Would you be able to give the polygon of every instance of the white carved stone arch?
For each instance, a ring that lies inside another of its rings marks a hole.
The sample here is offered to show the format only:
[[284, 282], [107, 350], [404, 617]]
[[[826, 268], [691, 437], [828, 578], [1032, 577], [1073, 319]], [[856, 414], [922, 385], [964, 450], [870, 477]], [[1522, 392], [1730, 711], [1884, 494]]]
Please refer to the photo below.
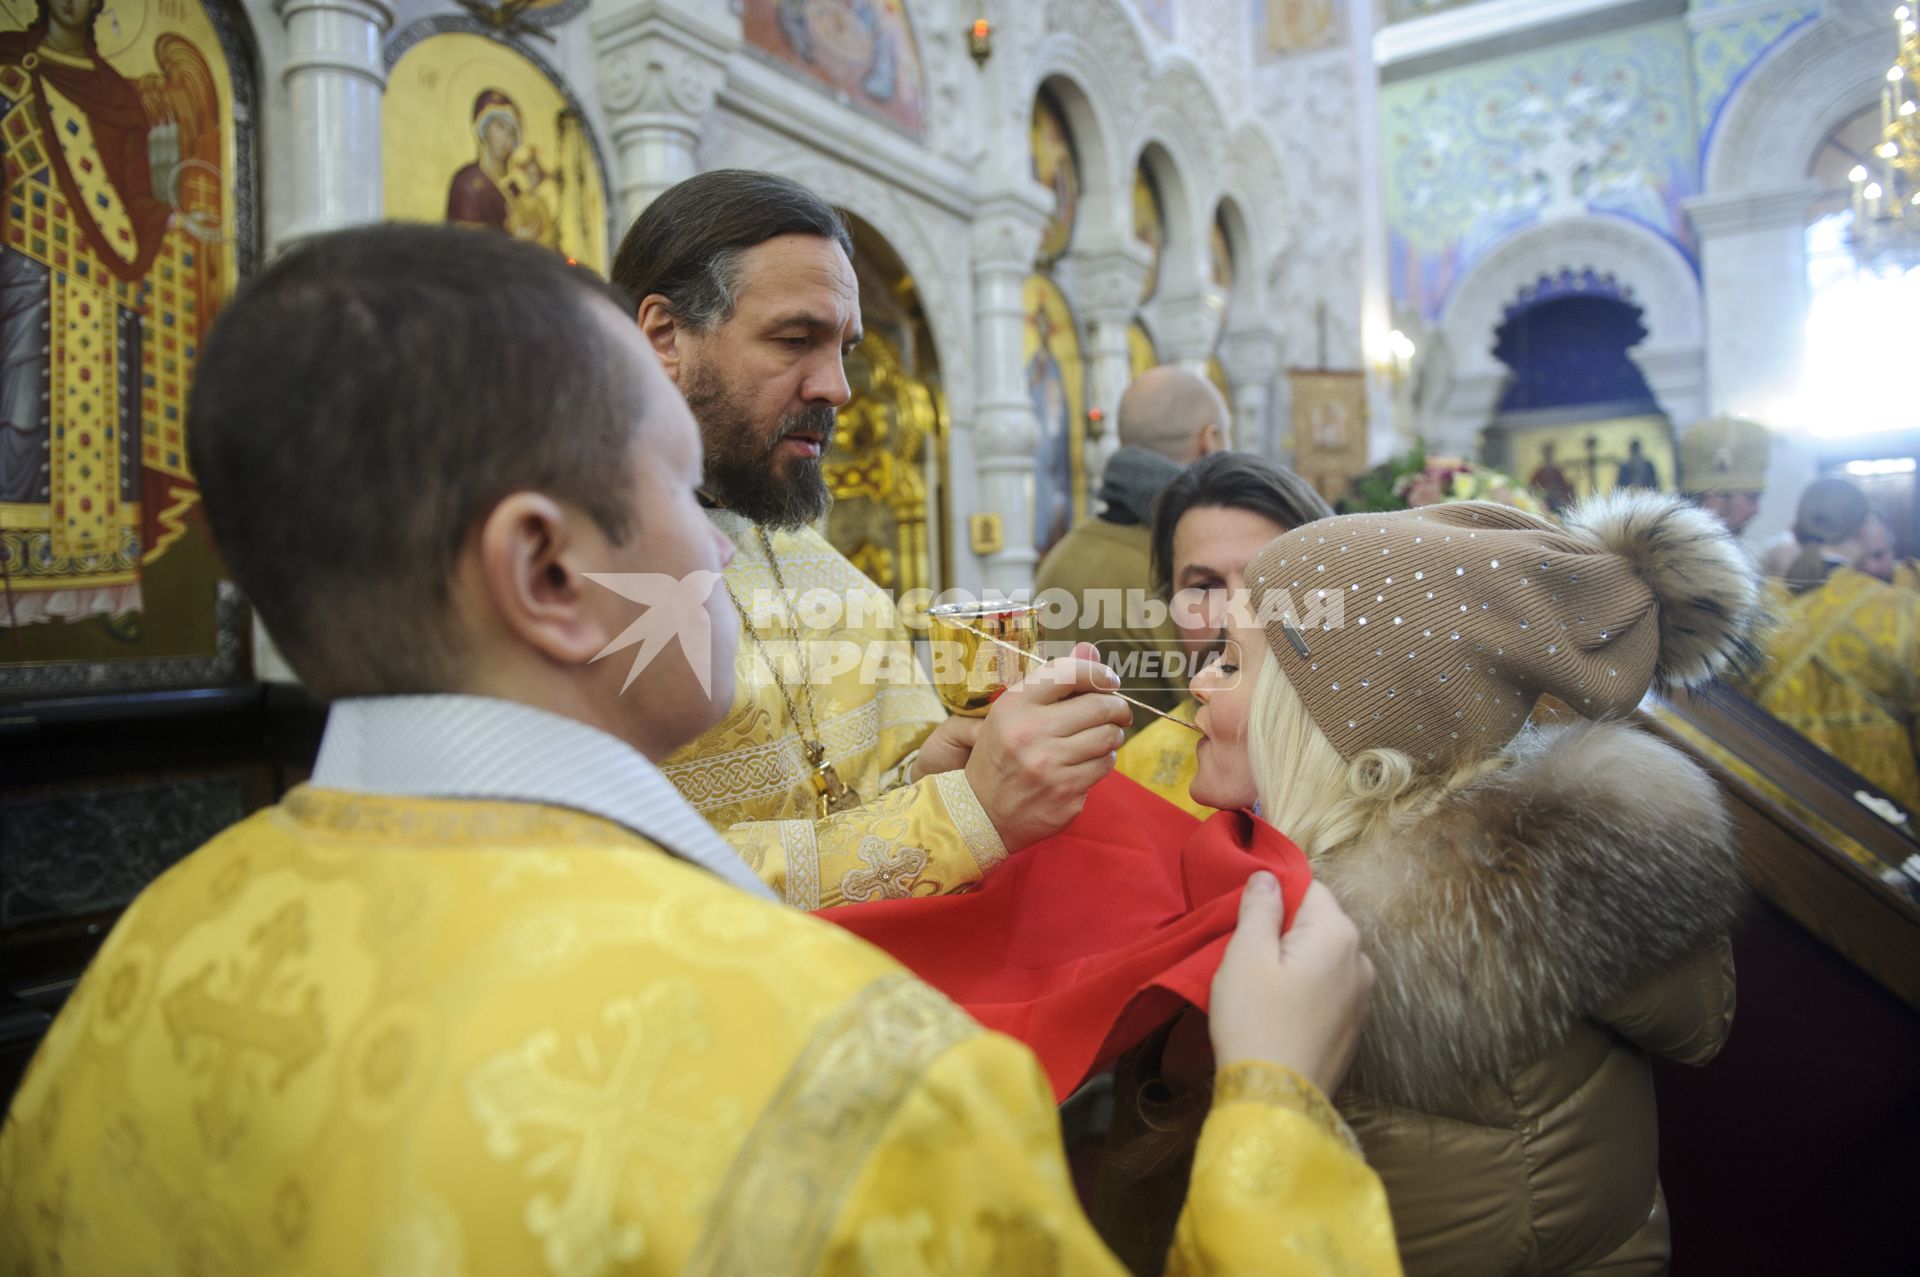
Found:
[[[1171, 299], [1199, 292], [1207, 270], [1207, 235], [1226, 180], [1224, 142], [1230, 132], [1219, 98], [1199, 68], [1182, 53], [1163, 56], [1150, 82], [1129, 153], [1137, 156], [1155, 143], [1176, 160], [1185, 197], [1179, 212], [1167, 208], [1168, 239], [1162, 255], [1162, 285]], [[1175, 195], [1163, 185], [1162, 202], [1171, 205]], [[1176, 236], [1176, 227], [1184, 226], [1189, 233]]]
[[1064, 113], [1079, 163], [1082, 203], [1074, 238], [1103, 248], [1130, 236], [1132, 166], [1123, 123], [1131, 113], [1127, 83], [1137, 84], [1147, 73], [1146, 50], [1137, 33], [1123, 23], [1119, 29], [1123, 37], [1095, 45], [1073, 31], [1053, 31], [1040, 42], [1032, 62], [1028, 100], [1046, 88]]
[[1810, 175], [1812, 162], [1825, 139], [1842, 123], [1877, 100], [1897, 49], [1889, 4], [1878, 0], [1829, 0], [1819, 17], [1786, 39], [1749, 73], [1724, 106], [1703, 162], [1703, 193], [1685, 206], [1699, 239], [1705, 306], [1710, 320], [1705, 355], [1706, 383], [1702, 414], [1728, 412], [1752, 417], [1777, 427], [1761, 511], [1744, 532], [1748, 540], [1762, 541], [1789, 525], [1796, 495], [1815, 475], [1817, 444], [1799, 428], [1805, 408], [1802, 378], [1808, 293], [1805, 229], [1821, 191]]
[[1775, 189], [1803, 178], [1825, 137], [1854, 114], [1877, 101], [1896, 50], [1887, 5], [1839, 0], [1829, 14], [1801, 29], [1765, 58], [1727, 100], [1704, 163], [1704, 190], [1709, 196]]
[[1253, 228], [1242, 201], [1234, 192], [1224, 191], [1215, 205], [1216, 216], [1223, 228], [1229, 251], [1231, 274], [1231, 282], [1225, 326], [1228, 331], [1245, 328], [1261, 320], [1265, 313], [1264, 290], [1253, 244]]
[[1663, 409], [1678, 423], [1700, 416], [1704, 325], [1700, 286], [1689, 261], [1673, 244], [1647, 228], [1617, 216], [1591, 215], [1556, 220], [1526, 228], [1505, 239], [1468, 268], [1448, 298], [1438, 325], [1448, 364], [1443, 384], [1428, 387], [1422, 396], [1435, 450], [1472, 451], [1476, 434], [1490, 422], [1508, 371], [1493, 354], [1496, 331], [1514, 300], [1544, 277], [1589, 271], [1615, 280], [1641, 310], [1647, 337], [1628, 353], [1645, 375]]
[[1150, 45], [1134, 5], [1120, 0], [1048, 0], [1045, 15], [1046, 33], [1034, 49], [1028, 73], [1029, 92], [1035, 92], [1049, 77], [1059, 75], [1078, 85], [1094, 105], [1103, 135], [1111, 143], [1105, 159], [1115, 173], [1130, 170], [1124, 161], [1130, 154], [1123, 122], [1132, 118], [1139, 106], [1141, 92], [1151, 73]]
[[[1189, 175], [1168, 144], [1154, 136], [1142, 141], [1134, 166], [1147, 168], [1160, 198], [1163, 236], [1167, 248], [1177, 243], [1188, 247], [1201, 237], [1201, 224], [1194, 221], [1198, 201], [1192, 193]], [[1163, 248], [1161, 291], [1167, 291], [1166, 252]]]
[[[1282, 257], [1294, 239], [1292, 200], [1275, 144], [1265, 130], [1249, 120], [1235, 128], [1229, 140], [1229, 157], [1221, 196], [1236, 203], [1243, 218], [1245, 243], [1235, 245], [1237, 256], [1234, 313], [1228, 318], [1232, 328], [1242, 319], [1266, 318]], [[1244, 294], [1246, 306], [1239, 305]]]

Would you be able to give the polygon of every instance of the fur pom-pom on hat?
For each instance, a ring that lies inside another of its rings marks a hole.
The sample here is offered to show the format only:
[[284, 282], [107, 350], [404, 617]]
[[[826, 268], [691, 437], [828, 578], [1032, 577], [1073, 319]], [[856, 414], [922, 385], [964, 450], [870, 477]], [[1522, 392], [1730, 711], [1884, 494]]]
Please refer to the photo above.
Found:
[[1752, 650], [1748, 636], [1760, 597], [1760, 583], [1753, 565], [1713, 515], [1671, 495], [1635, 490], [1620, 490], [1582, 502], [1564, 515], [1564, 528], [1626, 561], [1652, 592], [1658, 605], [1659, 646], [1653, 676], [1654, 685], [1664, 688], [1702, 683], [1745, 659]]

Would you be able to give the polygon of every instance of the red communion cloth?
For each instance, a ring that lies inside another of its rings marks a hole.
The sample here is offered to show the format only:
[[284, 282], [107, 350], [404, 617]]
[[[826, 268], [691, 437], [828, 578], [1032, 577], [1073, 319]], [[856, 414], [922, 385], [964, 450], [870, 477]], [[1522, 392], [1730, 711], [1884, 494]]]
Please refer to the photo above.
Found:
[[1284, 898], [1284, 931], [1312, 880], [1306, 857], [1286, 836], [1244, 811], [1220, 812], [1202, 822], [1116, 772], [1094, 786], [1081, 814], [1067, 829], [1010, 857], [973, 893], [845, 905], [821, 911], [820, 916], [873, 943], [960, 1004], [982, 1024], [1026, 1042], [1040, 1059], [1059, 1100], [1187, 1005], [1206, 1010], [1213, 977], [1236, 922], [1241, 892], [1252, 872], [1265, 868], [1278, 878]]

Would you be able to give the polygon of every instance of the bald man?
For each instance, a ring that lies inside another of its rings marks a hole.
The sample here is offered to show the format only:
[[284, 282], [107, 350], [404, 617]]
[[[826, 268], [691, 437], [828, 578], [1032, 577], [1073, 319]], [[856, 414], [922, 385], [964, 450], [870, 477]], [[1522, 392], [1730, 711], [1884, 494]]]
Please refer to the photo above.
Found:
[[[1073, 599], [1068, 626], [1046, 632], [1047, 641], [1090, 641], [1121, 675], [1123, 691], [1166, 711], [1179, 703], [1191, 672], [1172, 625], [1162, 616], [1155, 618], [1149, 558], [1153, 504], [1161, 491], [1193, 460], [1226, 447], [1229, 418], [1224, 400], [1209, 380], [1179, 367], [1163, 365], [1146, 371], [1133, 381], [1119, 403], [1117, 427], [1121, 445], [1108, 462], [1098, 496], [1103, 508], [1063, 536], [1042, 561], [1036, 575], [1036, 595], [1057, 589]], [[1150, 721], [1146, 715], [1136, 715], [1129, 733]]]
[[1132, 381], [1121, 400], [1116, 418], [1120, 448], [1115, 456], [1134, 448], [1157, 454], [1182, 468], [1207, 454], [1227, 448], [1230, 416], [1227, 404], [1213, 383], [1203, 376], [1177, 366], [1165, 365], [1149, 369]]

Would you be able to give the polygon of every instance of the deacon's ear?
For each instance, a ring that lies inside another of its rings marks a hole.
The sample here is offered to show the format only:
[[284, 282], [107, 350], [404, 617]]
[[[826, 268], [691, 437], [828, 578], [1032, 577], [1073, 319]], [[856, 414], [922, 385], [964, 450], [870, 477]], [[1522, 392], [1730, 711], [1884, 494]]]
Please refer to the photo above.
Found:
[[682, 330], [665, 297], [659, 294], [649, 294], [641, 303], [636, 314], [636, 321], [644, 339], [648, 342], [666, 373], [678, 385], [682, 356], [680, 345]]
[[485, 595], [499, 623], [522, 642], [560, 665], [576, 666], [590, 663], [611, 638], [590, 595], [601, 588], [583, 576], [595, 566], [582, 561], [583, 533], [591, 520], [538, 492], [518, 492], [501, 500], [484, 520], [478, 535], [479, 568]]

